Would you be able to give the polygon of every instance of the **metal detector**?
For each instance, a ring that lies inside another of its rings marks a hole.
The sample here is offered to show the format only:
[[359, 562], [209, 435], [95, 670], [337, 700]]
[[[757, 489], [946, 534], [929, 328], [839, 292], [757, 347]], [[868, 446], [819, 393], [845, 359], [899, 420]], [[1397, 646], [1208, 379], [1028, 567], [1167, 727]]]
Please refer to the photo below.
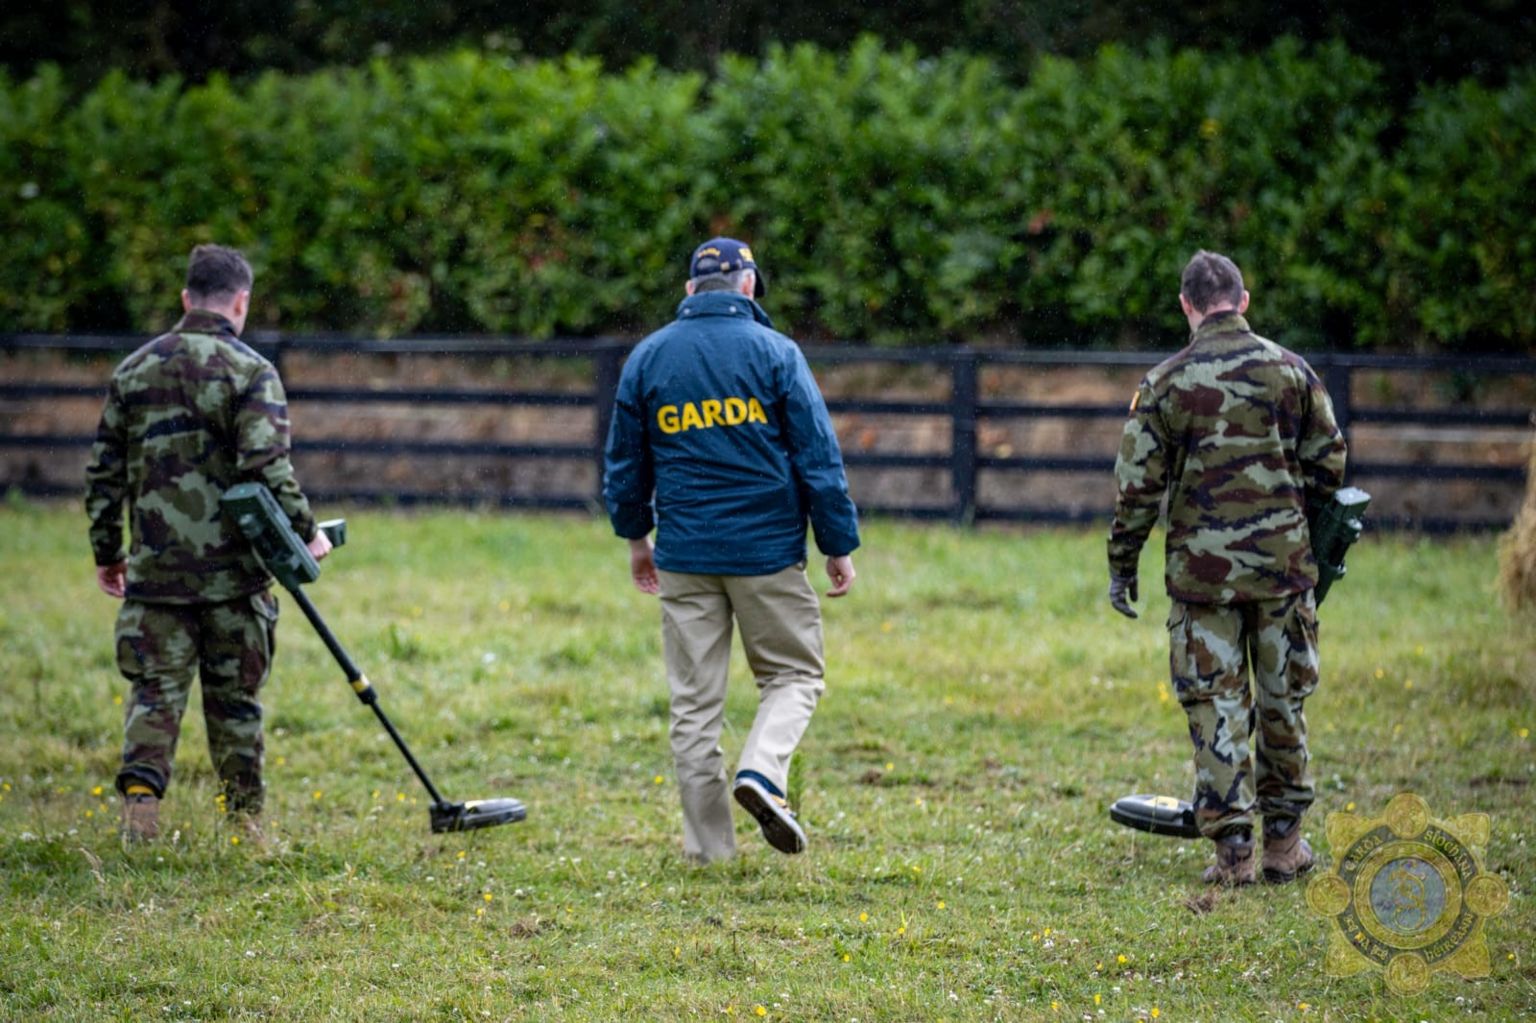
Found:
[[[372, 685], [338, 641], [301, 587], [317, 579], [321, 568], [294, 531], [287, 516], [265, 484], [251, 482], [234, 485], [221, 496], [221, 507], [251, 545], [259, 560], [293, 598], [341, 668], [359, 700], [370, 707], [431, 797], [430, 820], [432, 833], [472, 830], [520, 821], [526, 818], [526, 806], [515, 798], [496, 798], [454, 803], [443, 798], [381, 707]], [[345, 520], [320, 523], [335, 547], [345, 543]]]
[[1195, 839], [1201, 837], [1191, 803], [1173, 797], [1138, 794], [1123, 797], [1112, 804], [1109, 811], [1110, 817], [1117, 823], [1134, 829], [1176, 838]]

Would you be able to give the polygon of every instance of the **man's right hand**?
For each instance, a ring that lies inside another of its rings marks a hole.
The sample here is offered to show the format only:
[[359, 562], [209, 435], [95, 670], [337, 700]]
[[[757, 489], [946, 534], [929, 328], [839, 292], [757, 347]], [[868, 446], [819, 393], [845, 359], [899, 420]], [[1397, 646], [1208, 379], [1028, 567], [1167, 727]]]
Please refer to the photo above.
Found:
[[825, 594], [830, 598], [840, 597], [848, 593], [856, 576], [851, 556], [845, 555], [836, 557], [828, 557], [826, 565], [827, 575], [834, 587]]
[[318, 562], [326, 557], [333, 549], [333, 545], [324, 530], [317, 529], [315, 536], [305, 544], [309, 552]]
[[656, 596], [659, 592], [659, 579], [654, 560], [653, 545], [649, 536], [629, 540], [631, 574], [635, 587], [644, 593]]
[[1133, 620], [1140, 616], [1130, 603], [1138, 599], [1138, 581], [1136, 576], [1122, 577], [1111, 575], [1108, 593], [1109, 602], [1116, 611]]
[[97, 566], [96, 575], [98, 586], [106, 595], [118, 599], [124, 598], [126, 582], [126, 561], [120, 561], [111, 565]]

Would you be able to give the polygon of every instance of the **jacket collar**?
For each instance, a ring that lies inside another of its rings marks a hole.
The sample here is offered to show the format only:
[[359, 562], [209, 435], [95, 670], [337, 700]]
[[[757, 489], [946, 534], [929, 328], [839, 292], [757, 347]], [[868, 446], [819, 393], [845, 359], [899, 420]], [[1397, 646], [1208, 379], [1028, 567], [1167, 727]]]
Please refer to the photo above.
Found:
[[1204, 319], [1191, 336], [1191, 343], [1197, 343], [1206, 337], [1237, 333], [1251, 333], [1251, 328], [1242, 315], [1233, 310], [1225, 310], [1212, 314]]
[[720, 291], [711, 291], [686, 297], [677, 308], [677, 319], [691, 319], [710, 316], [747, 316], [763, 326], [772, 328], [772, 323], [768, 315], [755, 300], [736, 292]]
[[232, 338], [239, 338], [232, 322], [222, 315], [205, 309], [195, 308], [186, 312], [170, 332], [177, 333], [220, 334]]

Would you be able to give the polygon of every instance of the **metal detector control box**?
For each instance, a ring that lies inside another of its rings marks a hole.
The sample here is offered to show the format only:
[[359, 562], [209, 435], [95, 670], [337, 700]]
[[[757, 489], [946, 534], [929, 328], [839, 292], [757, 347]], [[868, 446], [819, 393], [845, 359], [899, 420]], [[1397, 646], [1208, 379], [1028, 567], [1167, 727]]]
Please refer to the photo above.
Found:
[[1327, 595], [1333, 583], [1346, 575], [1345, 557], [1349, 547], [1358, 541], [1363, 531], [1363, 518], [1372, 498], [1368, 493], [1356, 487], [1346, 487], [1337, 491], [1326, 505], [1317, 512], [1309, 524], [1314, 557], [1318, 566], [1319, 577], [1315, 590], [1315, 601], [1319, 606]]
[[[319, 564], [293, 529], [288, 517], [265, 484], [248, 481], [229, 488], [221, 497], [221, 507], [251, 544], [257, 558], [285, 589], [292, 590], [318, 579], [320, 572]], [[346, 539], [345, 519], [337, 519], [318, 524], [335, 546], [342, 546]]]

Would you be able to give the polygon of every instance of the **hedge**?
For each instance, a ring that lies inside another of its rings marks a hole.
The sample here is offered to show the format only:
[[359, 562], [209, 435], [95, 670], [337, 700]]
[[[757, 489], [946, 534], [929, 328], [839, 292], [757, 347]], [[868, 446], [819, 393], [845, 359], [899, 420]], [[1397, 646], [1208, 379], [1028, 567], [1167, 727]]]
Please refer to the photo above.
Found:
[[252, 324], [295, 332], [640, 334], [671, 316], [692, 244], [716, 231], [748, 238], [771, 278], [769, 311], [797, 335], [905, 343], [1001, 341], [1045, 345], [1166, 341], [1181, 328], [1174, 298], [1179, 268], [1196, 247], [1226, 250], [1246, 269], [1261, 330], [1298, 346], [1530, 349], [1536, 341], [1536, 245], [1528, 228], [1536, 194], [1536, 71], [1525, 69], [1498, 91], [1472, 83], [1423, 91], [1406, 118], [1390, 115], [1374, 66], [1334, 44], [1307, 50], [1288, 40], [1253, 58], [1107, 48], [1091, 61], [1041, 60], [1020, 88], [993, 61], [956, 54], [929, 60], [867, 39], [841, 55], [802, 45], [755, 60], [727, 58], [713, 79], [641, 65], [611, 74], [593, 60], [519, 61], [466, 52], [300, 76], [270, 74], [238, 87], [217, 77], [195, 88], [109, 76], [78, 98], [54, 67], [20, 83], [0, 77], [0, 330], [157, 329], [173, 312], [187, 249], [209, 239], [245, 247], [259, 272]]

